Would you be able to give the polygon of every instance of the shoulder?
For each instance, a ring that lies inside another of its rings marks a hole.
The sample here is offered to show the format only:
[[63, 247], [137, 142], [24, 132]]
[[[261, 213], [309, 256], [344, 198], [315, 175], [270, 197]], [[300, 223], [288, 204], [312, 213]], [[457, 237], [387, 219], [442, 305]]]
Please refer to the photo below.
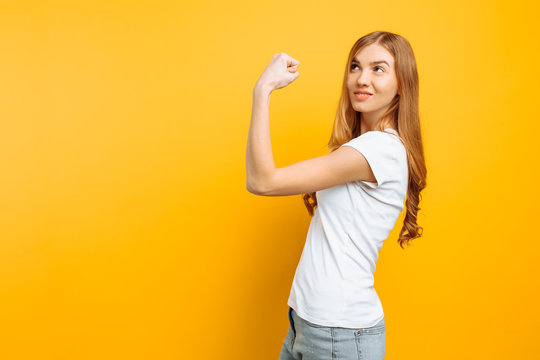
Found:
[[[405, 150], [404, 144], [398, 135], [390, 132], [374, 130], [375, 131], [368, 131], [363, 134], [352, 139], [344, 144], [353, 144], [364, 143], [382, 149], [390, 150], [391, 149], [400, 149]], [[390, 147], [389, 149], [386, 147]]]
[[378, 159], [382, 162], [397, 163], [403, 164], [403, 166], [407, 166], [407, 151], [402, 141], [398, 135], [390, 132], [378, 131], [369, 131], [349, 141], [343, 145], [355, 148], [363, 154], [369, 156], [373, 159]]

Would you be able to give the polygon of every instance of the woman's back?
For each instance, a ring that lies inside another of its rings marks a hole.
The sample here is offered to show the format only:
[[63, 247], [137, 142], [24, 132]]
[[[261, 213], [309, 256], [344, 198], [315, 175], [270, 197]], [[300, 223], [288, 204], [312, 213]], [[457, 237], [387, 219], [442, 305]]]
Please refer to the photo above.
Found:
[[[382, 305], [373, 286], [374, 282], [373, 274], [379, 251], [394, 226], [404, 206], [407, 191], [408, 171], [406, 149], [398, 137], [381, 131], [369, 131], [342, 145], [354, 147], [366, 158], [378, 182], [356, 181], [316, 191], [318, 205], [312, 218], [304, 247], [294, 278], [288, 303], [300, 317], [310, 322], [323, 326], [354, 328], [370, 327], [378, 323], [384, 316]], [[397, 134], [392, 128], [384, 130]]]

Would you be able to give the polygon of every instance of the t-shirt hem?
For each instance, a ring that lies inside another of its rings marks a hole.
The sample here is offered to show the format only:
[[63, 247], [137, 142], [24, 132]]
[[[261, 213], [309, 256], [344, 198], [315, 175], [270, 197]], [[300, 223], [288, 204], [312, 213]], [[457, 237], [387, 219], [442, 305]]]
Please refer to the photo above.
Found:
[[312, 323], [316, 325], [327, 327], [336, 327], [353, 329], [357, 329], [370, 327], [374, 326], [380, 322], [385, 317], [383, 312], [377, 319], [370, 323], [361, 323], [344, 321], [340, 322], [335, 322], [324, 320], [318, 319], [308, 314], [301, 310], [299, 311], [297, 308], [297, 306], [288, 301], [288, 305], [293, 308], [297, 315], [308, 322]]

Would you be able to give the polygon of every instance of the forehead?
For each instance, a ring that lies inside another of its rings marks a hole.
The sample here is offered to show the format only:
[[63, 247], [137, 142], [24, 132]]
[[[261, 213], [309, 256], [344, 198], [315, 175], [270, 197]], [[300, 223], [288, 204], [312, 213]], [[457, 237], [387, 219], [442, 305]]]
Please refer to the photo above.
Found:
[[385, 61], [390, 65], [388, 66], [393, 66], [394, 62], [394, 59], [391, 53], [383, 47], [377, 44], [371, 44], [358, 51], [355, 55], [351, 61], [357, 62], [363, 64], [369, 64], [373, 62], [380, 61]]

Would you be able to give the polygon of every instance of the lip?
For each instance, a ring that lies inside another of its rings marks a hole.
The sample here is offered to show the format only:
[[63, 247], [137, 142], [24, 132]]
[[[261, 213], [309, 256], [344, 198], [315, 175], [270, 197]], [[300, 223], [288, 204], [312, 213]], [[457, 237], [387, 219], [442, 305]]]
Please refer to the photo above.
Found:
[[374, 95], [368, 91], [364, 90], [358, 90], [354, 91], [354, 94], [363, 94]]
[[356, 98], [356, 99], [360, 100], [364, 100], [368, 99], [372, 97], [372, 94], [367, 94], [367, 96], [363, 95], [360, 95], [365, 93], [362, 93], [354, 92], [356, 93], [354, 94]]

